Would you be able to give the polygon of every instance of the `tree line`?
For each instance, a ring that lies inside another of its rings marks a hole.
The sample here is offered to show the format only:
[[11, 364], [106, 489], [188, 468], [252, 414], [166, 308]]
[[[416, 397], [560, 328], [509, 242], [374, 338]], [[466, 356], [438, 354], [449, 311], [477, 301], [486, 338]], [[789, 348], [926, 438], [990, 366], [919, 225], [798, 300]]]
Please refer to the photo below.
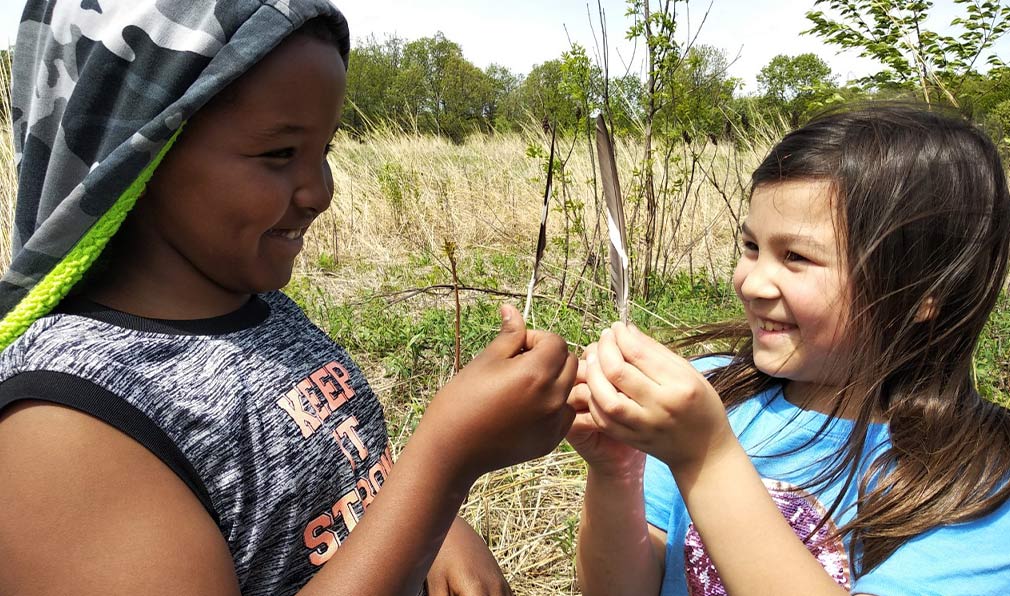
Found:
[[852, 49], [879, 62], [881, 70], [856, 81], [840, 82], [823, 58], [811, 53], [775, 56], [759, 71], [757, 93], [743, 94], [740, 80], [728, 75], [730, 59], [722, 48], [676, 41], [676, 1], [628, 0], [628, 11], [635, 19], [626, 36], [643, 38], [652, 56], [645, 73], [613, 73], [591, 61], [585, 48], [576, 44], [559, 56], [536, 65], [527, 73], [516, 73], [497, 63], [481, 69], [465, 58], [460, 45], [440, 34], [410, 41], [395, 37], [358, 39], [351, 51], [345, 126], [358, 133], [380, 123], [409, 131], [445, 136], [459, 142], [469, 134], [517, 131], [546, 119], [564, 130], [583, 130], [591, 115], [605, 106], [617, 134], [643, 135], [647, 126], [682, 139], [702, 134], [716, 140], [747, 129], [759, 120], [795, 127], [814, 114], [836, 103], [861, 99], [911, 99], [949, 106], [1001, 130], [1010, 130], [1010, 68], [995, 56], [986, 54], [1009, 27], [1010, 11], [1005, 3], [988, 0], [952, 0], [960, 12], [949, 24], [953, 34], [939, 35], [926, 27], [933, 3], [922, 0], [818, 0], [807, 16], [811, 25], [807, 32], [840, 49]]

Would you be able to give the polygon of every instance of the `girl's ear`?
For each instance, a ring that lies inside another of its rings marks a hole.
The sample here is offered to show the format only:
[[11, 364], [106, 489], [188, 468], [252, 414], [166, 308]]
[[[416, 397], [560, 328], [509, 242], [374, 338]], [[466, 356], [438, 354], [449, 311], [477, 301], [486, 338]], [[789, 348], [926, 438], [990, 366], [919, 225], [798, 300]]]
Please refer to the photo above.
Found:
[[927, 296], [920, 304], [914, 319], [916, 323], [920, 323], [934, 319], [938, 312], [938, 307], [936, 306], [935, 299], [931, 296]]

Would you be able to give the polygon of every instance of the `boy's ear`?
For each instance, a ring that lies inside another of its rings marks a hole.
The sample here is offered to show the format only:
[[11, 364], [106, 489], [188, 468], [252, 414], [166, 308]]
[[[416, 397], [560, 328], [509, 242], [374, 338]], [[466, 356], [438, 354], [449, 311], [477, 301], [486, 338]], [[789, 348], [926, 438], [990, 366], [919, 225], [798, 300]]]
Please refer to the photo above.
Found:
[[927, 296], [919, 305], [914, 320], [917, 323], [933, 320], [938, 313], [938, 309], [935, 300], [932, 296]]

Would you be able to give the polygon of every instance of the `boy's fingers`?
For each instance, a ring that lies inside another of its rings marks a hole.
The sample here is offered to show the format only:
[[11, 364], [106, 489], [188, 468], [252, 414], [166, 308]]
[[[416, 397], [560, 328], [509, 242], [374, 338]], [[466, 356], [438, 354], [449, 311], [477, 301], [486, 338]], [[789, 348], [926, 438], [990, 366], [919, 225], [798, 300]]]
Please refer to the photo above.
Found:
[[[568, 364], [568, 359], [570, 355], [573, 361], [578, 360], [569, 352], [567, 343], [559, 336], [553, 333], [541, 330], [527, 330], [525, 334], [525, 338], [523, 344], [525, 351], [521, 356], [534, 358], [542, 362], [539, 366], [546, 366], [554, 373], [560, 373]], [[572, 375], [573, 379], [576, 369], [573, 362]]]
[[522, 351], [526, 343], [526, 328], [524, 320], [518, 310], [512, 304], [504, 304], [500, 307], [501, 325], [499, 335], [486, 347], [485, 352], [498, 357], [507, 358], [515, 355]]

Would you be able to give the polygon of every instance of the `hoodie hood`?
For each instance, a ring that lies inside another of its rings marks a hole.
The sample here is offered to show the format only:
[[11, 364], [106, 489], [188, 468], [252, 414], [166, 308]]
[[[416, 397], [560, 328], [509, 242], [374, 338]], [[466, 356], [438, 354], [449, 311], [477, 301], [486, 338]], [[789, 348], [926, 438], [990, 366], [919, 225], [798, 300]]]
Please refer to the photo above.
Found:
[[7, 346], [38, 318], [51, 311], [89, 269], [118, 228], [189, 117], [309, 19], [322, 16], [332, 19], [346, 67], [349, 48], [347, 21], [329, 0], [106, 0], [28, 1], [19, 27], [12, 66], [12, 118], [18, 189], [12, 236], [12, 263], [0, 282], [0, 349]]

